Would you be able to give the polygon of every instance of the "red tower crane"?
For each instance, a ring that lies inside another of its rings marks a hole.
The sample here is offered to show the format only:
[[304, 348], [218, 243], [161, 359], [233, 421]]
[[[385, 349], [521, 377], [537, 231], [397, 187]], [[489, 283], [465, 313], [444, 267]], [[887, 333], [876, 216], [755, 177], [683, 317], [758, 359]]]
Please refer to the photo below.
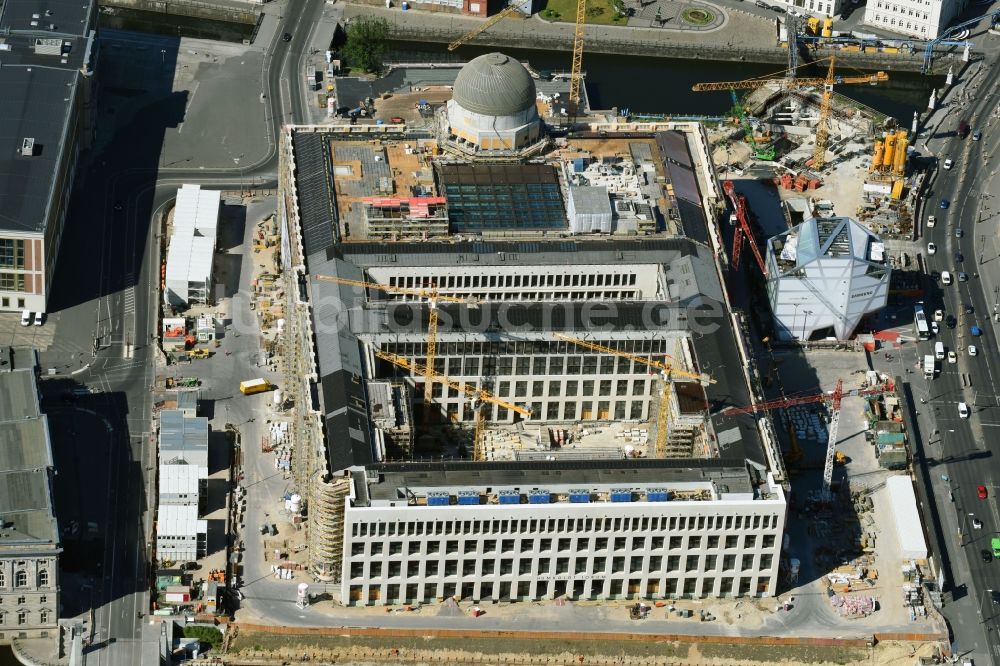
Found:
[[805, 404], [821, 402], [829, 402], [831, 406], [831, 419], [828, 429], [828, 443], [824, 465], [823, 488], [823, 495], [828, 501], [831, 496], [830, 492], [839, 424], [841, 401], [844, 396], [863, 396], [884, 394], [894, 391], [894, 384], [890, 381], [878, 386], [865, 389], [852, 389], [845, 392], [843, 388], [843, 380], [839, 378], [833, 392], [828, 394], [824, 393], [770, 400], [743, 407], [730, 407], [722, 410], [722, 414], [731, 415], [744, 414]]
[[749, 208], [745, 195], [736, 193], [733, 181], [723, 181], [723, 190], [732, 203], [736, 220], [734, 227], [733, 254], [733, 265], [735, 269], [739, 269], [743, 237], [746, 237], [762, 274], [766, 279], [768, 272], [763, 257], [760, 252], [751, 229], [749, 217]]

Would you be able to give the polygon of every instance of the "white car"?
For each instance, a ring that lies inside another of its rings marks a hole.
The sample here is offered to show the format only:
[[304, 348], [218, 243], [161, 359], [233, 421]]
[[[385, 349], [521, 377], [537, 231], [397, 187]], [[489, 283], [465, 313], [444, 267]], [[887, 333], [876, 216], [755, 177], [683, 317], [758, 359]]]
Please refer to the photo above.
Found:
[[941, 280], [943, 285], [950, 285], [952, 282], [952, 274], [948, 271], [941, 271]]
[[958, 402], [958, 410], [960, 418], [965, 419], [969, 418], [970, 412], [968, 404], [964, 402]]
[[974, 345], [969, 345], [968, 348], [968, 352], [969, 356], [976, 356], [978, 352], [977, 347]]
[[982, 529], [983, 525], [982, 521], [977, 518], [973, 517], [972, 521], [972, 525], [974, 529]]
[[937, 321], [932, 321], [930, 324], [930, 328], [933, 335], [935, 335], [935, 336], [939, 334], [939, 325]]
[[933, 317], [935, 322], [939, 322], [943, 321], [944, 317], [942, 309], [935, 309]]
[[949, 350], [947, 354], [947, 358], [948, 362], [952, 364], [957, 363], [957, 356], [954, 350]]
[[936, 252], [936, 247], [935, 243], [931, 242], [930, 241], [927, 245], [927, 251], [929, 255], [934, 255]]
[[935, 227], [936, 223], [936, 216], [932, 215], [930, 215], [927, 220], [927, 227], [931, 228]]
[[36, 326], [42, 326], [44, 322], [45, 315], [44, 311], [35, 313], [34, 324]]
[[954, 163], [952, 159], [951, 160], [950, 158], [945, 160], [943, 165], [944, 169], [949, 170], [952, 168]]

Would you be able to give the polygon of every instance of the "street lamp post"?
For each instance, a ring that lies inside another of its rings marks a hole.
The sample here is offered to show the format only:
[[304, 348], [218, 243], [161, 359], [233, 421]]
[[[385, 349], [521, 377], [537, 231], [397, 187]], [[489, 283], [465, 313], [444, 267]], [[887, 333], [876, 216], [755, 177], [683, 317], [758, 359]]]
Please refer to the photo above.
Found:
[[805, 338], [805, 329], [808, 318], [814, 313], [810, 310], [803, 310], [803, 318], [800, 337], [800, 341]]
[[234, 165], [239, 168], [240, 172], [240, 183], [239, 181], [241, 198], [242, 200], [244, 190], [243, 185], [243, 170], [241, 166], [241, 160], [245, 155], [241, 153], [238, 157], [233, 158]]

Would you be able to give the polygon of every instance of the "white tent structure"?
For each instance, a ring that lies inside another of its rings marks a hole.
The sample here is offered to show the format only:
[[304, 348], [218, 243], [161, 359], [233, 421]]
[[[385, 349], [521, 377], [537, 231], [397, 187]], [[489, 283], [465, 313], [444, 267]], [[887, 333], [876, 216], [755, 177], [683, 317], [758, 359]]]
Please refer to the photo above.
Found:
[[893, 525], [901, 559], [922, 561], [927, 559], [928, 554], [915, 493], [911, 479], [906, 475], [897, 475], [889, 478], [886, 483], [886, 487], [892, 512]]
[[211, 279], [221, 197], [221, 191], [203, 190], [199, 185], [185, 184], [177, 192], [171, 237], [167, 255], [164, 297], [166, 303], [173, 306], [183, 308], [196, 303], [208, 303], [210, 298]]
[[844, 217], [812, 218], [784, 233], [769, 239], [766, 244], [765, 259], [768, 271], [768, 294], [778, 334], [783, 339], [810, 339], [815, 332], [830, 331], [840, 341], [850, 338], [863, 317], [884, 307], [888, 299], [890, 268], [884, 242], [852, 218]]

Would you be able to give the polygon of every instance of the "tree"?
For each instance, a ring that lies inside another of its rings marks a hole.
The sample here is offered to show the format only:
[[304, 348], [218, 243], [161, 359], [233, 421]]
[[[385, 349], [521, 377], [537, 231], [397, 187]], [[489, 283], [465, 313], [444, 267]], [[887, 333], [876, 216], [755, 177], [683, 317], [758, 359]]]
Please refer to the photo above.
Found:
[[363, 16], [354, 18], [348, 26], [347, 37], [343, 52], [353, 67], [357, 67], [371, 73], [381, 70], [382, 66], [382, 59], [387, 49], [388, 31], [388, 22], [382, 17]]

